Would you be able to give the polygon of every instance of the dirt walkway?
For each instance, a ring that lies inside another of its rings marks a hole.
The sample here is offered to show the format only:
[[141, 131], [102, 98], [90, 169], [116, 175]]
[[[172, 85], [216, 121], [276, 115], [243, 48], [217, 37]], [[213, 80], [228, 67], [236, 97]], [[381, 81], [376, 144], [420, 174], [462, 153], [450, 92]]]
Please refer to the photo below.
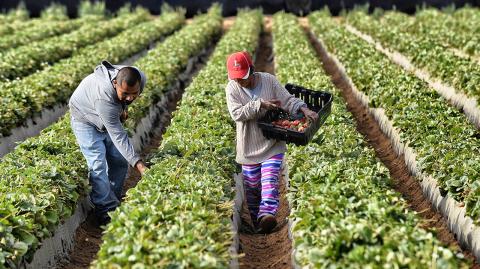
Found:
[[[241, 213], [242, 224], [239, 231], [240, 247], [240, 252], [245, 255], [239, 260], [240, 268], [291, 268], [292, 262], [291, 258], [292, 244], [288, 234], [288, 222], [287, 218], [290, 214], [290, 210], [286, 196], [287, 191], [284, 170], [279, 178], [280, 207], [276, 216], [278, 225], [271, 234], [255, 234], [246, 201], [244, 201]], [[260, 35], [259, 46], [256, 54], [255, 65], [256, 71], [274, 74], [273, 47], [271, 31], [271, 25], [272, 21], [271, 16], [265, 16], [264, 26], [264, 32]]]
[[287, 191], [285, 179], [284, 173], [279, 179], [279, 183], [280, 205], [276, 217], [278, 225], [271, 234], [257, 234], [252, 231], [254, 231], [246, 201], [244, 201], [241, 213], [242, 226], [239, 234], [240, 244], [240, 252], [246, 255], [239, 260], [240, 268], [291, 268], [291, 259], [292, 245], [288, 233], [288, 222], [287, 218], [290, 214], [290, 210], [286, 195]]
[[[352, 91], [352, 87], [333, 60], [328, 56], [324, 49], [313, 34], [308, 27], [308, 22], [302, 21], [302, 25], [322, 62], [325, 70], [330, 75], [335, 86], [341, 90], [342, 96], [346, 102], [348, 110], [353, 114], [357, 124], [357, 130], [366, 137], [367, 142], [375, 149], [376, 154], [389, 170], [393, 183], [394, 189], [402, 194], [411, 209], [417, 212], [423, 219], [422, 226], [425, 228], [435, 228], [437, 231], [437, 238], [446, 244], [461, 249], [453, 234], [449, 231], [446, 221], [440, 213], [434, 210], [428, 200], [424, 196], [420, 184], [409, 172], [402, 155], [397, 156], [388, 137], [382, 132], [378, 124], [373, 117], [368, 111], [355, 97]], [[463, 250], [463, 253], [469, 260], [474, 261], [474, 256], [468, 251]], [[476, 264], [472, 268], [480, 269], [480, 265]]]

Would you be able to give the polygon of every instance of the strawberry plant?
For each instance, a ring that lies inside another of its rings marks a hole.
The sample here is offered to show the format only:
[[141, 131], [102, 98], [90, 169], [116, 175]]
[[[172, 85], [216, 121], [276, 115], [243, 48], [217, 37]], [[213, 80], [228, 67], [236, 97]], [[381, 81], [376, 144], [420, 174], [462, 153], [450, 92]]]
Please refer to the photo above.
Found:
[[[480, 185], [478, 179], [480, 175], [480, 143], [478, 139], [479, 132], [460, 111], [448, 105], [443, 98], [423, 81], [393, 63], [373, 47], [335, 23], [320, 16], [311, 17], [316, 34], [323, 39], [330, 51], [336, 55], [345, 66], [349, 75], [358, 89], [367, 95], [370, 99], [370, 107], [376, 108], [381, 107], [399, 134], [399, 139], [401, 143], [412, 148], [416, 157], [418, 174], [432, 176], [437, 182], [444, 194], [448, 193], [452, 197], [459, 202], [464, 202], [466, 207], [466, 215], [471, 217], [478, 225], [480, 218]], [[335, 44], [344, 44], [339, 47]]]
[[46, 20], [38, 18], [34, 18], [36, 19], [31, 19], [24, 21], [18, 21], [6, 24], [0, 24], [0, 35], [3, 36], [10, 35], [15, 33], [18, 31], [22, 31], [28, 29], [29, 27], [33, 27], [40, 23], [46, 22], [44, 21]]
[[[219, 36], [221, 32], [221, 21], [218, 17], [218, 7], [211, 9], [209, 13], [197, 17], [194, 24], [189, 24], [158, 45], [155, 49], [149, 52], [149, 57], [146, 57], [136, 63], [148, 76], [149, 81], [142, 93], [142, 97], [132, 104], [129, 108], [131, 112], [127, 121], [128, 128], [132, 131], [140, 121], [149, 111], [149, 107], [159, 101], [164, 93], [168, 90], [167, 86], [177, 80], [177, 75], [185, 67], [189, 58], [200, 53], [201, 50], [207, 47], [207, 45]], [[188, 46], [179, 44], [189, 43]], [[152, 64], [153, 60], [157, 64]], [[213, 18], [208, 17], [213, 16]]]
[[0, 24], [0, 35], [3, 36], [10, 35], [14, 33], [16, 31], [20, 31], [27, 28], [35, 25], [36, 23], [42, 21], [38, 19], [34, 20], [32, 20], [34, 19], [30, 20], [19, 22], [7, 24]]
[[26, 20], [30, 19], [29, 18], [29, 13], [27, 9], [26, 8], [25, 3], [21, 2], [20, 3], [17, 7], [17, 8], [9, 10], [7, 13], [1, 14], [0, 15], [0, 23], [5, 24], [3, 23], [8, 23]]
[[2, 36], [0, 38], [0, 51], [11, 49], [23, 45], [28, 44], [34, 41], [39, 41], [51, 37], [70, 32], [74, 30], [87, 23], [95, 21], [99, 21], [100, 17], [90, 17], [87, 19], [79, 19], [60, 21], [52, 21], [48, 20], [42, 21], [21, 31], [16, 31], [15, 34]]
[[58, 3], [53, 2], [46, 8], [41, 11], [40, 16], [42, 19], [53, 20], [67, 20], [69, 19], [66, 6], [63, 5]]
[[[291, 216], [294, 224], [292, 229], [295, 248], [295, 260], [300, 267], [325, 268], [433, 268], [446, 268], [467, 267], [463, 260], [452, 251], [435, 239], [432, 233], [419, 227], [421, 222], [414, 212], [410, 211], [406, 203], [399, 194], [391, 190], [389, 174], [387, 168], [383, 166], [375, 156], [375, 151], [366, 144], [362, 135], [356, 131], [354, 118], [347, 110], [343, 99], [322, 70], [321, 64], [294, 15], [279, 13], [274, 16], [273, 33], [276, 74], [282, 83], [290, 82], [314, 89], [327, 90], [335, 94], [332, 113], [326, 123], [315, 136], [310, 144], [301, 147], [289, 146], [287, 160], [291, 185], [289, 199], [292, 210]], [[324, 24], [314, 16], [312, 22]], [[330, 33], [338, 33], [336, 29], [332, 29]], [[436, 261], [432, 261], [432, 256], [437, 257]]]
[[30, 117], [41, 111], [44, 107], [52, 107], [57, 104], [66, 102], [80, 81], [92, 71], [92, 67], [104, 59], [108, 59], [113, 62], [117, 62], [145, 48], [153, 41], [175, 30], [183, 23], [185, 18], [178, 13], [167, 13], [152, 22], [146, 22], [126, 30], [111, 39], [91, 45], [77, 51], [72, 57], [62, 60], [55, 64], [22, 79], [0, 84], [0, 91], [6, 98], [0, 99], [0, 133], [5, 136], [9, 134], [11, 129], [21, 125]]
[[451, 15], [441, 12], [436, 9], [431, 8], [415, 13], [415, 21], [410, 29], [416, 34], [420, 35], [422, 34], [430, 37], [435, 40], [436, 43], [443, 44], [447, 47], [453, 47], [459, 49], [468, 54], [475, 56], [480, 56], [480, 36], [477, 34], [480, 30], [480, 24], [474, 25], [470, 19], [457, 19]]
[[245, 50], [252, 52], [256, 48], [261, 29], [262, 17], [260, 11], [239, 11], [236, 22], [218, 43], [206, 66], [198, 74], [186, 89], [180, 106], [175, 113], [170, 126], [163, 137], [162, 144], [152, 160], [153, 165], [136, 187], [129, 190], [125, 202], [112, 214], [112, 221], [107, 227], [101, 248], [93, 267], [98, 268], [124, 267], [181, 268], [228, 268], [230, 257], [228, 250], [232, 239], [230, 219], [233, 195], [233, 175], [236, 171], [234, 138], [235, 131], [226, 106], [225, 97], [225, 88], [227, 81], [225, 62], [228, 55], [234, 51]]
[[[85, 162], [70, 128], [69, 114], [62, 119], [46, 129], [37, 137], [32, 137], [21, 143], [11, 152], [3, 157], [0, 166], [0, 238], [0, 266], [17, 267], [20, 260], [32, 261], [33, 255], [41, 240], [50, 236], [57, 225], [71, 215], [80, 197], [84, 197], [88, 192], [87, 170]], [[165, 34], [170, 32], [182, 24], [185, 16], [181, 13], [167, 13], [152, 21], [140, 24], [131, 28], [104, 44], [101, 50], [92, 50], [84, 55], [83, 61], [95, 61], [85, 70], [79, 72], [84, 72], [83, 76], [91, 72], [93, 66], [103, 59], [108, 58], [115, 62], [128, 55], [134, 53]], [[189, 46], [187, 42], [183, 42], [184, 46]], [[153, 73], [148, 76], [153, 77]]]
[[103, 16], [106, 12], [106, 5], [104, 1], [97, 1], [93, 2], [93, 3], [88, 0], [82, 0], [79, 5], [78, 8], [78, 16], [81, 17], [93, 15]]
[[38, 41], [0, 53], [0, 80], [9, 80], [22, 77], [56, 61], [71, 55], [80, 48], [100, 41], [108, 37], [114, 36], [119, 32], [139, 23], [149, 19], [147, 12], [143, 11], [115, 18], [111, 20], [98, 22], [97, 20], [89, 19], [87, 23], [78, 29], [70, 33], [64, 35], [52, 37], [44, 40]]
[[472, 31], [477, 33], [480, 29], [479, 30], [480, 24], [480, 14], [479, 9], [480, 8], [469, 6], [468, 5], [458, 9], [455, 9], [453, 13], [451, 14], [454, 19], [462, 22], [462, 24], [466, 25], [466, 28], [468, 28]]
[[480, 65], [476, 62], [470, 59], [460, 57], [443, 45], [437, 42], [429, 36], [422, 33], [417, 35], [413, 33], [417, 27], [414, 23], [414, 20], [407, 15], [391, 11], [386, 12], [379, 20], [369, 16], [362, 12], [351, 12], [347, 17], [347, 22], [362, 31], [379, 40], [384, 46], [393, 48], [404, 54], [417, 66], [425, 69], [434, 77], [456, 88], [456, 90], [476, 99], [480, 101]]

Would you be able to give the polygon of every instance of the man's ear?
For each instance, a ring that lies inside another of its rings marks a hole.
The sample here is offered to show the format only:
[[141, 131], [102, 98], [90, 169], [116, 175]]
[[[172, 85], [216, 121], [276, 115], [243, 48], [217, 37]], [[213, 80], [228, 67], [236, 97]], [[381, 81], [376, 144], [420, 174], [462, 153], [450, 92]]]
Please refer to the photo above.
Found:
[[112, 81], [115, 89], [116, 89], [117, 84], [117, 80], [115, 79]]

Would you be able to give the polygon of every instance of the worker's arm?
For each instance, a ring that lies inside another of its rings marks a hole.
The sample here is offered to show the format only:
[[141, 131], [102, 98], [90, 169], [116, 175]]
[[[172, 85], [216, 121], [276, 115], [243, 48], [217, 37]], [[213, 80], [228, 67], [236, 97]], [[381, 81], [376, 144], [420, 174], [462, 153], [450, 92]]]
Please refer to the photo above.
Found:
[[234, 92], [230, 85], [226, 88], [227, 102], [227, 106], [231, 116], [234, 121], [246, 121], [251, 120], [256, 118], [259, 113], [262, 106], [262, 100], [260, 99], [256, 100], [252, 100], [245, 104], [242, 104]]
[[111, 139], [115, 146], [122, 155], [128, 162], [131, 166], [137, 168], [141, 172], [145, 171], [146, 167], [140, 157], [135, 151], [133, 146], [130, 142], [128, 135], [122, 124], [120, 120], [120, 115], [122, 112], [121, 106], [119, 106], [111, 102], [104, 100], [99, 99], [95, 103], [95, 109], [98, 113], [100, 118], [106, 129]]
[[318, 117], [317, 113], [309, 109], [305, 102], [300, 99], [295, 97], [287, 91], [272, 74], [272, 82], [274, 86], [276, 94], [281, 103], [281, 107], [285, 110], [292, 114], [295, 114], [301, 111], [305, 116], [315, 121]]

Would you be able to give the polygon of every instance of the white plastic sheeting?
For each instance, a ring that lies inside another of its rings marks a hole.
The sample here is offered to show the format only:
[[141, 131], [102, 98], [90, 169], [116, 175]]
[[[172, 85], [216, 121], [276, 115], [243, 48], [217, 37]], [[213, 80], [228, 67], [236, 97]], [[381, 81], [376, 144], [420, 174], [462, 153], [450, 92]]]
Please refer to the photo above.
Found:
[[[93, 207], [89, 201], [89, 199], [84, 197], [78, 203], [75, 212], [59, 226], [55, 230], [52, 237], [42, 240], [40, 248], [36, 250], [33, 261], [30, 263], [24, 261], [20, 264], [20, 268], [30, 269], [45, 268], [53, 268], [59, 262], [68, 258], [69, 253], [74, 247], [74, 239], [76, 230], [80, 224], [84, 221]], [[199, 69], [210, 53], [212, 52], [213, 48], [203, 50], [199, 55], [190, 58], [187, 66], [184, 72], [179, 75], [177, 80], [168, 88], [163, 97], [158, 103], [151, 106], [147, 115], [136, 128], [135, 132], [131, 138], [136, 149], [140, 151], [143, 147], [149, 143], [151, 137], [154, 132], [160, 132], [162, 125], [158, 123], [165, 119], [169, 119], [170, 112], [168, 108], [172, 102], [177, 102], [183, 92], [183, 87]], [[121, 64], [130, 64], [140, 57], [147, 52], [144, 51], [126, 60]]]
[[393, 148], [398, 155], [404, 154], [405, 161], [410, 173], [418, 179], [421, 185], [424, 196], [428, 199], [435, 209], [439, 211], [446, 220], [449, 228], [459, 242], [461, 246], [471, 251], [478, 261], [480, 261], [480, 227], [476, 226], [471, 218], [465, 215], [465, 207], [456, 201], [448, 195], [442, 196], [436, 180], [430, 176], [421, 172], [416, 159], [416, 155], [413, 149], [407, 145], [402, 143], [400, 139], [399, 131], [393, 127], [393, 123], [385, 114], [383, 109], [377, 108], [368, 108], [369, 98], [357, 89], [346, 73], [344, 67], [334, 55], [329, 54], [321, 40], [316, 40], [320, 46], [323, 54], [324, 52], [336, 65], [344, 80], [347, 81], [355, 97], [363, 107], [365, 107], [378, 123], [383, 133], [391, 140]]
[[463, 112], [472, 123], [478, 128], [480, 128], [480, 111], [476, 99], [459, 92], [453, 87], [444, 83], [441, 81], [432, 77], [428, 71], [415, 67], [407, 57], [396, 51], [384, 48], [381, 44], [375, 41], [372, 37], [361, 32], [352, 26], [350, 25], [346, 25], [347, 30], [348, 30], [364, 40], [370, 44], [374, 45], [376, 49], [386, 55], [391, 60], [402, 67], [406, 70], [413, 73], [419, 78], [427, 82], [430, 87], [434, 89], [454, 106], [462, 111], [463, 108]]

